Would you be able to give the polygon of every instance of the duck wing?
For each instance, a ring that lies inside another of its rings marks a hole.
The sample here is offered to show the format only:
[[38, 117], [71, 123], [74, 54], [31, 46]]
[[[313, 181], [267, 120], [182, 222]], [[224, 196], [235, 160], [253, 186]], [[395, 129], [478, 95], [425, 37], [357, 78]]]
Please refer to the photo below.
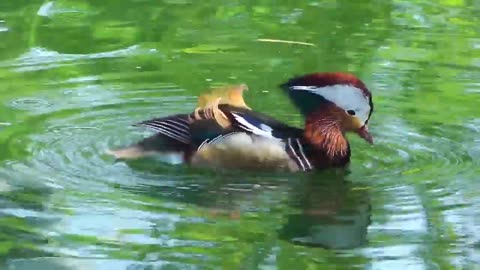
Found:
[[290, 126], [270, 116], [255, 111], [234, 109], [229, 111], [229, 113], [233, 119], [236, 129], [240, 131], [272, 139], [281, 141], [284, 143], [286, 152], [297, 165], [300, 171], [311, 171], [314, 167], [308, 156], [311, 149], [308, 143], [303, 140], [303, 129]]
[[190, 135], [190, 129], [189, 114], [175, 114], [177, 115], [166, 116], [168, 117], [157, 118], [141, 122], [133, 125], [136, 126], [144, 126], [158, 133], [156, 135], [162, 135], [184, 144], [188, 144], [191, 142]]
[[301, 129], [290, 126], [268, 115], [241, 107], [232, 106], [228, 104], [222, 104], [214, 108], [202, 109], [190, 114], [178, 114], [165, 117], [152, 119], [135, 124], [134, 126], [143, 126], [157, 132], [157, 136], [162, 135], [184, 144], [191, 144], [198, 145], [206, 140], [210, 140], [221, 135], [226, 135], [230, 133], [246, 132], [247, 133], [274, 139], [284, 139], [290, 137], [301, 137], [302, 133]]
[[282, 122], [271, 116], [251, 110], [224, 105], [220, 105], [219, 107], [227, 116], [237, 130], [253, 134], [264, 137], [281, 140], [291, 137], [302, 137], [303, 130], [299, 128], [293, 127]]
[[217, 106], [222, 119], [220, 120], [213, 117], [208, 119], [197, 119], [190, 124], [190, 134], [192, 144], [199, 148], [207, 144], [211, 144], [216, 142], [223, 138], [240, 133], [246, 133], [250, 135], [254, 135], [276, 140], [283, 140], [288, 137], [295, 136], [293, 137], [301, 136], [302, 130], [285, 124], [270, 116], [244, 108], [232, 106], [227, 104]]
[[231, 124], [225, 115], [218, 107], [221, 104], [247, 110], [251, 109], [246, 104], [243, 98], [243, 92], [248, 89], [246, 85], [242, 84], [241, 85], [227, 86], [214, 89], [212, 91], [199, 96], [198, 99], [197, 108], [191, 114], [178, 114], [165, 117], [157, 118], [141, 122], [133, 126], [144, 126], [158, 133], [154, 137], [160, 138], [163, 137], [173, 140], [181, 144], [189, 145], [196, 142], [215, 137], [222, 134], [228, 133], [231, 129]]
[[245, 85], [238, 85], [221, 88], [200, 96], [197, 107], [191, 114], [177, 114], [141, 122], [134, 125], [146, 127], [156, 132], [156, 134], [126, 148], [109, 152], [120, 158], [136, 158], [159, 152], [172, 152], [185, 153], [197, 150], [204, 145], [214, 143], [220, 139], [238, 133], [245, 133], [283, 141], [290, 137], [301, 138], [302, 130], [285, 124], [270, 116], [251, 110], [243, 100], [243, 91], [247, 89]]

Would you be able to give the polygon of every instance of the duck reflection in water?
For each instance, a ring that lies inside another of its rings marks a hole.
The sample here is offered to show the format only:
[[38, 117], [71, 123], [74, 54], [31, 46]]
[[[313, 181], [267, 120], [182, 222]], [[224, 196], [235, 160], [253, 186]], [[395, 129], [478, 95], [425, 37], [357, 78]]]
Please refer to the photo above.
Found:
[[210, 221], [229, 219], [233, 222], [237, 220], [249, 219], [253, 216], [261, 223], [268, 223], [270, 228], [274, 227], [278, 238], [300, 245], [318, 246], [323, 248], [342, 249], [354, 248], [366, 243], [367, 229], [370, 223], [371, 208], [368, 188], [357, 183], [347, 181], [345, 174], [331, 171], [302, 175], [297, 174], [274, 176], [268, 174], [262, 175], [242, 175], [227, 173], [220, 173], [208, 176], [202, 173], [202, 177], [195, 172], [184, 175], [174, 185], [164, 186], [146, 185], [144, 189], [138, 191], [156, 198], [178, 203], [200, 206], [202, 210], [196, 213]]
[[[348, 249], [358, 247], [366, 243], [368, 227], [370, 225], [371, 209], [368, 188], [351, 182], [345, 181], [344, 176], [333, 173], [326, 173], [307, 176], [306, 181], [299, 181], [295, 183], [295, 187], [291, 191], [290, 206], [297, 211], [287, 217], [287, 221], [280, 231], [280, 237], [296, 244], [321, 247], [335, 249]], [[322, 180], [319, 181], [320, 175]]]

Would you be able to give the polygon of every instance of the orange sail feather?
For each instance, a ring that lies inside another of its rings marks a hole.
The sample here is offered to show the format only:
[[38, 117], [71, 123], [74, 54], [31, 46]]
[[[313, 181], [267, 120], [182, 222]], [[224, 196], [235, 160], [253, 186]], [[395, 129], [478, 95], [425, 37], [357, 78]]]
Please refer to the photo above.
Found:
[[221, 104], [227, 104], [231, 106], [242, 108], [250, 109], [246, 104], [243, 97], [243, 92], [249, 88], [244, 84], [240, 84], [242, 85], [227, 86], [214, 89], [212, 91], [199, 96], [198, 101], [198, 106], [193, 113], [189, 116], [190, 123], [196, 120], [207, 119], [214, 119], [218, 124], [224, 128], [227, 128], [231, 126], [231, 122], [225, 115], [218, 107]]

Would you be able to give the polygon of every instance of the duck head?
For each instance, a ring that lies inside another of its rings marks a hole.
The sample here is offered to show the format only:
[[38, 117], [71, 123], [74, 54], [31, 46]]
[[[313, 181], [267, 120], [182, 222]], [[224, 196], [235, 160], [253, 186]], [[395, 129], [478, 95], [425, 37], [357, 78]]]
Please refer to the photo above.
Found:
[[349, 73], [337, 72], [332, 73], [314, 73], [291, 79], [281, 86], [288, 94], [294, 104], [308, 120], [315, 121], [320, 121], [323, 119], [327, 119], [339, 126], [342, 133], [349, 132], [355, 132], [363, 139], [372, 144], [374, 140], [368, 130], [368, 122], [373, 111], [372, 95], [363, 82], [354, 75]]

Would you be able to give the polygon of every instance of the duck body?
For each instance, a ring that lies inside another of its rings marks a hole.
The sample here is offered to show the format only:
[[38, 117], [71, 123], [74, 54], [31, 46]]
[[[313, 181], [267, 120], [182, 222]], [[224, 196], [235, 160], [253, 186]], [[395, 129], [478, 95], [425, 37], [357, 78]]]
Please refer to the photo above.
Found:
[[[151, 155], [176, 156], [176, 161], [198, 167], [250, 170], [281, 171], [308, 171], [320, 169], [344, 167], [350, 162], [350, 146], [344, 135], [347, 130], [342, 127], [343, 122], [347, 122], [344, 110], [337, 108], [333, 103], [322, 98], [318, 99], [317, 107], [310, 104], [313, 102], [309, 96], [308, 104], [311, 108], [300, 110], [305, 117], [305, 125], [304, 129], [291, 126], [265, 114], [250, 109], [243, 100], [243, 92], [247, 89], [245, 85], [228, 87], [200, 96], [197, 108], [191, 113], [173, 115], [142, 122], [136, 125], [152, 129], [156, 134], [126, 148], [110, 151], [116, 158], [123, 159], [138, 158]], [[302, 97], [292, 94], [297, 100], [293, 99], [294, 103], [301, 102]], [[294, 90], [291, 86], [284, 86], [288, 92]]]

